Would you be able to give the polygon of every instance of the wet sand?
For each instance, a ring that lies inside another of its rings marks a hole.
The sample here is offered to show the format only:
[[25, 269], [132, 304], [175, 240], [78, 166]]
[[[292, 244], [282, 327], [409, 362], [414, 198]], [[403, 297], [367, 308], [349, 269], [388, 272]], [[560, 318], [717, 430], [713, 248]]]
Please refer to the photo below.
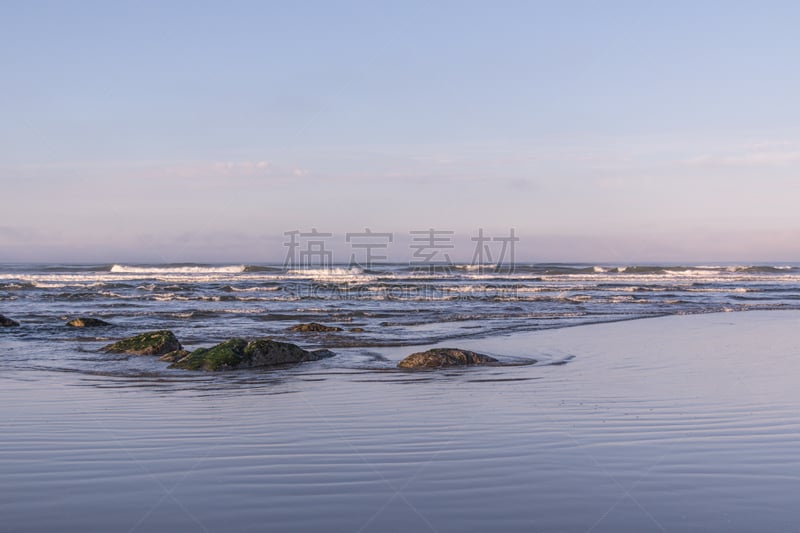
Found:
[[[476, 368], [412, 373], [389, 368], [415, 348], [373, 349], [376, 365], [353, 363], [369, 358], [355, 349], [331, 360], [280, 371], [230, 374], [189, 381], [156, 374], [152, 379], [29, 370], [19, 363], [1, 375], [0, 512], [3, 530], [26, 531], [554, 531], [769, 531], [794, 529], [800, 518], [795, 496], [800, 492], [800, 313], [772, 311], [669, 317], [561, 329], [446, 343], [515, 361], [538, 359], [537, 365]], [[25, 345], [6, 343], [3, 356], [18, 358]]]

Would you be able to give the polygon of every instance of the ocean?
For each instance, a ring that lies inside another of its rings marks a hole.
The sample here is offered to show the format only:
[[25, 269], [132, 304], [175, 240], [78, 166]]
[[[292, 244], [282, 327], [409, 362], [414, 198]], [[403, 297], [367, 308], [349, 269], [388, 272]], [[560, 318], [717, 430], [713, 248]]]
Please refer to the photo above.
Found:
[[[324, 347], [367, 347], [430, 344], [445, 340], [666, 315], [780, 309], [800, 309], [800, 265], [638, 265], [528, 264], [500, 270], [461, 265], [423, 270], [407, 265], [374, 266], [370, 269], [342, 266], [325, 269], [294, 270], [272, 265], [209, 265], [195, 264], [163, 265], [0, 265], [0, 312], [25, 324], [11, 333], [14, 337], [61, 346], [78, 338], [91, 341], [90, 330], [72, 331], [62, 328], [67, 319], [85, 315], [104, 319], [118, 327], [100, 332], [103, 338], [150, 329], [171, 329], [190, 345], [216, 342], [232, 337], [272, 337]], [[297, 323], [314, 321], [341, 327], [344, 333], [315, 336], [288, 333], [287, 328]], [[347, 331], [352, 328], [364, 329], [357, 333]]]
[[[0, 313], [21, 323], [0, 331], [0, 530], [19, 531], [534, 531], [792, 531], [800, 521], [795, 495], [800, 491], [800, 400], [797, 326], [800, 315], [800, 265], [648, 265], [532, 264], [500, 272], [462, 266], [423, 272], [405, 265], [297, 271], [274, 265], [4, 265], [0, 269]], [[189, 350], [234, 337], [268, 337], [335, 351], [336, 357], [284, 368], [213, 372], [173, 370], [155, 357], [106, 354], [97, 350], [111, 340], [155, 329], [171, 329]], [[395, 368], [402, 356], [431, 345], [470, 349], [497, 357], [506, 365], [413, 372]], [[71, 329], [64, 322], [79, 315], [105, 319], [114, 327]], [[338, 333], [294, 333], [290, 326], [312, 321], [342, 328]]]

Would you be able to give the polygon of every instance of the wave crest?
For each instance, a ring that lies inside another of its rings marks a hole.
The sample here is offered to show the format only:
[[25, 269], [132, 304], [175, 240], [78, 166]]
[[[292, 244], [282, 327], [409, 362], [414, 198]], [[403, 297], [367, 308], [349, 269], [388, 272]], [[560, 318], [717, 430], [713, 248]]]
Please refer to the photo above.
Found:
[[245, 265], [215, 266], [169, 266], [165, 267], [143, 266], [132, 266], [115, 264], [111, 267], [110, 272], [115, 273], [146, 273], [163, 274], [186, 273], [240, 273], [245, 271]]

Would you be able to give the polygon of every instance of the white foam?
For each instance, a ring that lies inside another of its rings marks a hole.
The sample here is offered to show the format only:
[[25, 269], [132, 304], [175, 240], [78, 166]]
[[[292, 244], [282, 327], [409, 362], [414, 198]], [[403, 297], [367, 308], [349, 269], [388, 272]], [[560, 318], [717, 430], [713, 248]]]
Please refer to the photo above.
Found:
[[559, 287], [549, 286], [533, 287], [527, 286], [522, 287], [517, 287], [513, 289], [518, 292], [527, 293], [552, 292], [559, 292], [563, 289]]
[[[189, 301], [193, 299], [185, 296], [177, 295], [173, 293], [166, 293], [164, 294], [153, 295], [151, 298], [155, 301]], [[196, 299], [205, 301], [209, 300], [214, 301], [218, 301], [220, 297], [201, 297]]]
[[305, 269], [288, 270], [289, 279], [295, 278], [300, 279], [312, 279], [313, 281], [330, 282], [368, 282], [377, 279], [376, 276], [369, 275], [365, 275], [363, 269], [356, 267], [350, 268]]
[[442, 291], [462, 293], [468, 293], [490, 291], [499, 291], [503, 289], [495, 287], [491, 287], [484, 285], [463, 285], [461, 286], [445, 286], [437, 287], [433, 290], [438, 290]]
[[494, 269], [498, 266], [494, 264], [471, 264], [469, 265], [455, 265], [455, 268], [459, 270], [472, 271], [478, 271], [482, 269], [487, 270]]
[[[667, 275], [674, 276], [702, 277], [706, 277], [719, 276], [720, 272], [712, 270], [711, 271], [711, 267], [704, 267], [708, 269], [699, 270], [701, 269], [688, 269], [679, 271], [677, 270], [666, 270], [663, 272]], [[735, 270], [730, 270], [729, 268], [728, 272], [735, 272]]]
[[637, 299], [631, 296], [625, 295], [615, 295], [617, 296], [612, 296], [607, 300], [612, 303], [627, 303], [631, 302], [644, 303], [648, 302], [647, 300]]
[[131, 266], [130, 266], [114, 264], [109, 272], [116, 273], [143, 273], [166, 274], [185, 273], [183, 274], [202, 273], [239, 273], [244, 272], [246, 267], [243, 265], [236, 265], [212, 267], [213, 266], [192, 266], [170, 267]]
[[312, 269], [293, 269], [288, 271], [289, 274], [301, 275], [309, 277], [320, 276], [335, 276], [354, 275], [363, 274], [363, 269], [356, 267], [349, 268], [334, 268]]
[[126, 299], [133, 299], [137, 297], [135, 296], [130, 296], [122, 295], [118, 293], [111, 291], [98, 291], [98, 294], [111, 298]]
[[38, 281], [32, 281], [32, 285], [37, 288], [64, 288], [68, 285], [61, 283], [49, 283]]
[[266, 292], [277, 291], [282, 288], [278, 286], [270, 286], [268, 287], [252, 287], [244, 288], [230, 287], [231, 292]]

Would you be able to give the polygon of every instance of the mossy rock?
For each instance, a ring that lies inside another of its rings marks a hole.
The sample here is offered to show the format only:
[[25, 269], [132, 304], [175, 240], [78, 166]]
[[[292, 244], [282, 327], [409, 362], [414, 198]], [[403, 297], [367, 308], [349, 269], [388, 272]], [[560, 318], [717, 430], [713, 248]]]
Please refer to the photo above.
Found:
[[85, 328], [100, 327], [111, 326], [112, 324], [100, 319], [84, 317], [82, 317], [71, 320], [65, 324], [68, 326], [78, 328]]
[[350, 328], [349, 331], [355, 333], [361, 333], [365, 331], [364, 328], [358, 327], [352, 327], [354, 328]]
[[492, 357], [470, 351], [450, 348], [439, 348], [411, 354], [399, 362], [397, 366], [406, 369], [435, 368], [487, 364], [498, 363], [499, 361]]
[[317, 360], [335, 355], [331, 352], [326, 350], [308, 351], [290, 343], [280, 342], [269, 339], [259, 339], [248, 342], [242, 339], [234, 338], [207, 349], [202, 348], [197, 350], [173, 364], [169, 367], [190, 370], [197, 370], [214, 371], [261, 367], [265, 367], [298, 363]]
[[334, 326], [328, 326], [318, 323], [313, 322], [309, 323], [298, 324], [291, 327], [287, 329], [292, 332], [338, 332], [342, 331], [342, 328]]
[[0, 327], [16, 327], [20, 325], [17, 321], [13, 320], [2, 315], [0, 315]]
[[188, 356], [190, 352], [182, 349], [169, 352], [159, 357], [159, 361], [166, 362], [175, 363]]
[[172, 332], [167, 330], [156, 331], [144, 333], [133, 337], [127, 338], [106, 346], [100, 349], [105, 352], [138, 355], [156, 355], [160, 356], [177, 350], [181, 350], [182, 347], [178, 340]]
[[234, 338], [207, 349], [203, 348], [198, 349], [176, 362], [169, 366], [172, 368], [180, 368], [190, 370], [206, 370], [211, 371], [237, 367], [243, 358], [244, 354], [244, 350], [247, 345], [247, 341], [238, 338]]

